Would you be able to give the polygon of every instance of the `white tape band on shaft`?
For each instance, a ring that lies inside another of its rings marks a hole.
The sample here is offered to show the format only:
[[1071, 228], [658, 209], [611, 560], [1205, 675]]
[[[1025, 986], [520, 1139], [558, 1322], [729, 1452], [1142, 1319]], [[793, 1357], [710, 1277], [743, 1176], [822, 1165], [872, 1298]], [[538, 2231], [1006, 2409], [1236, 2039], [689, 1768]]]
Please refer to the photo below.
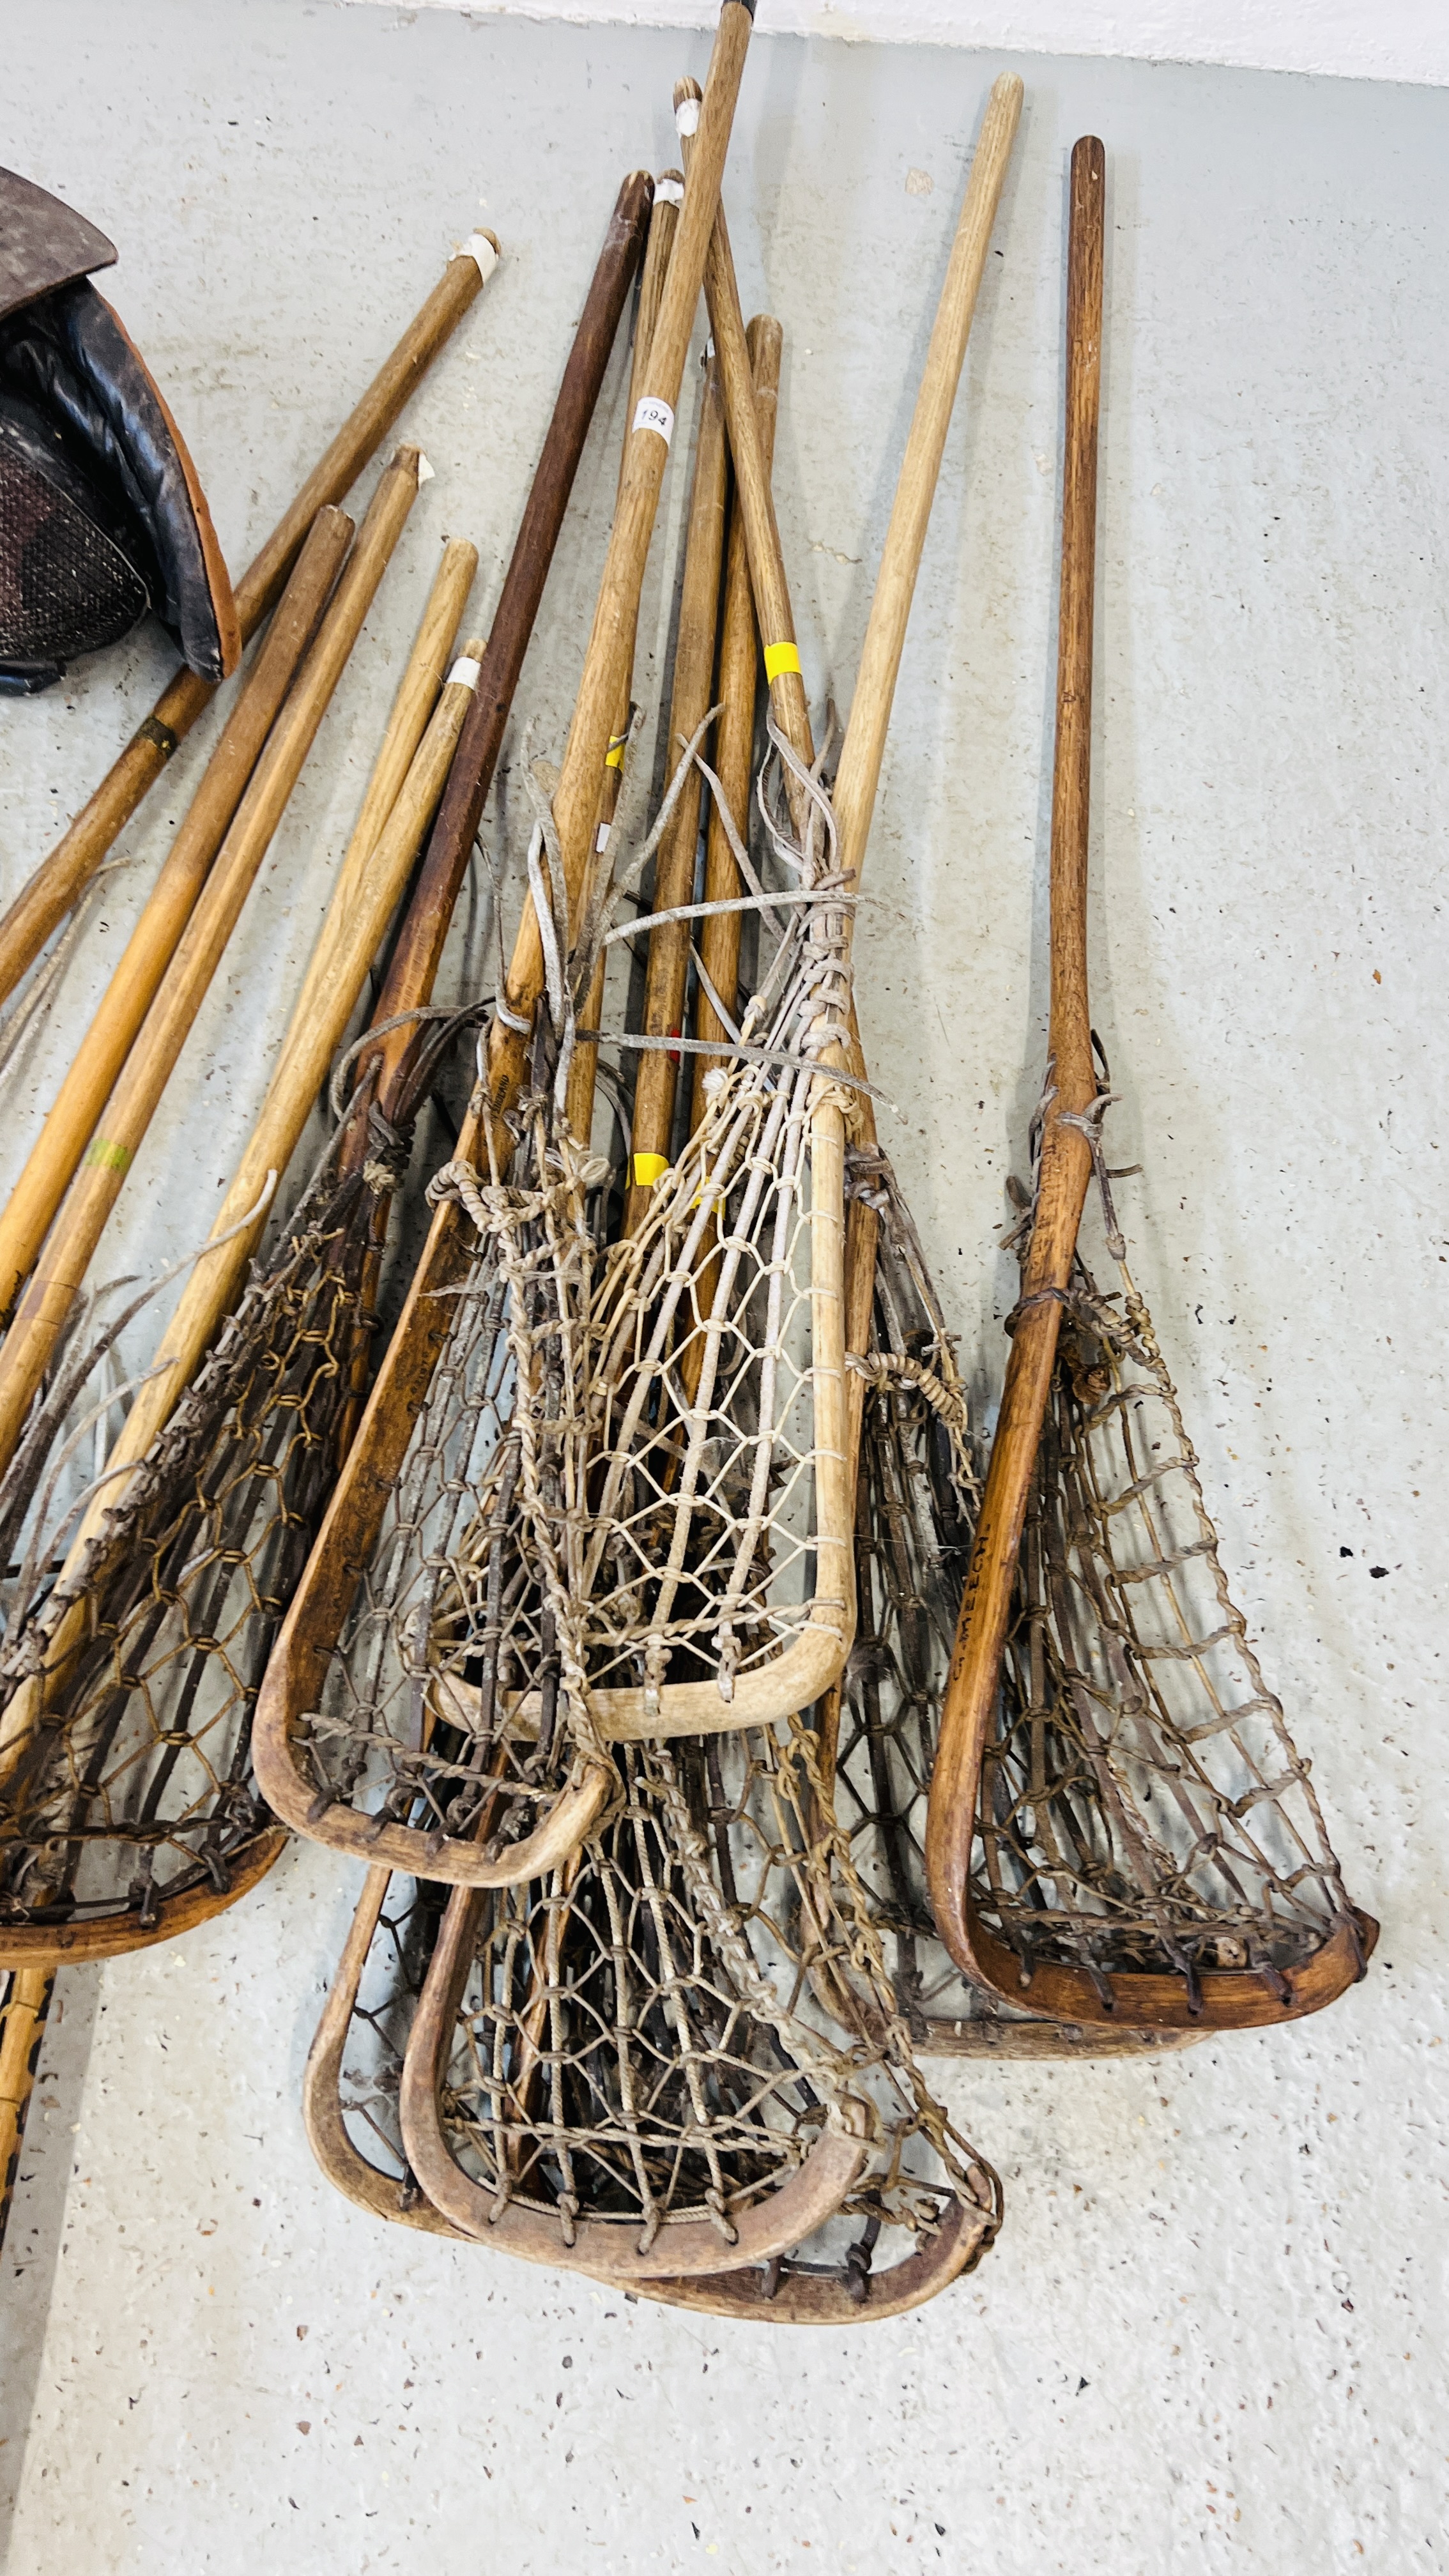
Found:
[[673, 409], [661, 399], [645, 396], [637, 404], [632, 426], [635, 431], [645, 429], [653, 431], [661, 437], [667, 448], [671, 443], [675, 417]]
[[679, 103], [675, 113], [676, 132], [682, 137], [689, 137], [697, 132], [700, 120], [700, 101], [693, 98], [686, 98]]
[[473, 232], [454, 252], [453, 257], [473, 257], [479, 270], [481, 283], [487, 283], [498, 263], [498, 252], [487, 235], [481, 232]]
[[681, 206], [683, 198], [683, 185], [680, 180], [664, 175], [656, 181], [654, 191], [654, 204], [666, 203]]
[[481, 665], [478, 659], [465, 655], [457, 659], [448, 674], [448, 686], [458, 682], [471, 690], [476, 690]]

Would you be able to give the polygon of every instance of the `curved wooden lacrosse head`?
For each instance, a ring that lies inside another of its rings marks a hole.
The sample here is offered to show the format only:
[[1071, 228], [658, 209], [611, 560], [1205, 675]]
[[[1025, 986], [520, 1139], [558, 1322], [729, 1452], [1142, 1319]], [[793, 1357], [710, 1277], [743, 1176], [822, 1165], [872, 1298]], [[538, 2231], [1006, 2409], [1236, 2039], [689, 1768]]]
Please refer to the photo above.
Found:
[[[575, 1761], [563, 1776], [540, 1784], [505, 1736], [486, 1777], [463, 1751], [433, 1752], [439, 1712], [414, 1669], [404, 1668], [410, 1733], [380, 1813], [373, 1814], [337, 1790], [311, 1754], [329, 1681], [346, 1696], [350, 1677], [337, 1649], [361, 1589], [360, 1620], [367, 1631], [373, 1580], [364, 1581], [390, 1509], [406, 1534], [413, 1497], [397, 1492], [415, 1425], [423, 1413], [454, 1305], [450, 1292], [466, 1285], [468, 1259], [456, 1204], [438, 1208], [423, 1256], [334, 1494], [282, 1625], [258, 1697], [252, 1750], [258, 1783], [273, 1810], [293, 1829], [351, 1855], [427, 1878], [483, 1887], [507, 1886], [557, 1866], [576, 1848], [614, 1793], [608, 1762]], [[476, 1838], [477, 1808], [484, 1796], [496, 1802], [509, 1788], [543, 1812], [535, 1828], [496, 1850]], [[497, 1423], [496, 1390], [487, 1382], [491, 1349], [483, 1354], [483, 1379], [463, 1408], [448, 1469]], [[437, 1582], [437, 1569], [424, 1557], [399, 1624], [413, 1623]], [[401, 1820], [419, 1805], [432, 1808], [427, 1827]]]
[[998, 2232], [999, 2217], [953, 2201], [937, 2229], [914, 2252], [881, 2274], [873, 2273], [862, 2259], [871, 2249], [860, 2239], [860, 2256], [836, 2266], [810, 2267], [803, 2259], [780, 2258], [757, 2270], [743, 2269], [694, 2280], [666, 2281], [641, 2286], [643, 2294], [662, 2304], [754, 2324], [845, 2327], [887, 2320], [926, 2304], [979, 2264]]
[[[288, 1824], [335, 1847], [457, 1885], [500, 1886], [543, 1875], [580, 1842], [613, 1792], [608, 1743], [735, 1731], [778, 1719], [818, 1697], [841, 1668], [852, 1620], [842, 1338], [843, 1126], [835, 1082], [818, 1071], [823, 1003], [839, 961], [840, 902], [806, 891], [777, 898], [779, 950], [732, 1062], [675, 1168], [655, 1181], [645, 1222], [627, 1242], [601, 1252], [588, 1199], [593, 1166], [556, 1122], [547, 1089], [528, 1095], [507, 1183], [472, 1168], [483, 1119], [434, 1187], [445, 1197], [331, 1506], [283, 1627], [258, 1707], [255, 1756], [262, 1791]], [[508, 1799], [522, 1830], [479, 1844], [474, 1815], [482, 1799]]]
[[[430, 1955], [435, 1916], [420, 1936], [410, 1925], [418, 1891], [400, 1888], [392, 1873], [381, 1868], [369, 1872], [307, 2061], [302, 2101], [308, 2138], [323, 2174], [344, 2197], [373, 2217], [462, 2243], [494, 2244], [490, 2228], [477, 2235], [458, 2226], [424, 2195], [409, 2164], [398, 2118], [404, 2042]], [[836, 2265], [807, 2267], [791, 2251], [745, 2269], [660, 2278], [636, 2276], [627, 2285], [650, 2302], [759, 2323], [853, 2325], [904, 2313], [934, 2296], [980, 2261], [999, 2225], [999, 2193], [992, 2208], [974, 2209], [955, 2201], [913, 2253], [883, 2274], [872, 2271], [873, 2242], [867, 2226]], [[618, 2289], [618, 2272], [607, 2268], [589, 2276]], [[377, 1979], [365, 2005], [361, 1997], [371, 1969]], [[344, 2069], [344, 2060], [366, 2055], [369, 2062]]]
[[982, 1763], [976, 1841], [963, 1910], [972, 1971], [1021, 2010], [1067, 2017], [1091, 2029], [1123, 2024], [1188, 2031], [1265, 2027], [1322, 2009], [1364, 1974], [1379, 1927], [1350, 1904], [1311, 1781], [1230, 1596], [1181, 1413], [1146, 1310], [1123, 1264], [1121, 1299], [1102, 1299], [1081, 1262], [1063, 1325], [1018, 1566], [1015, 1604]]
[[[788, 1751], [738, 1734], [676, 1757], [662, 1746], [625, 1756], [624, 1809], [551, 1883], [491, 1900], [462, 1890], [453, 1897], [412, 2029], [400, 2097], [409, 2169], [446, 2217], [485, 2243], [615, 2281], [700, 2281], [754, 2267], [766, 2302], [789, 2276], [777, 2321], [796, 2317], [795, 2278], [814, 2284], [821, 2318], [855, 2307], [881, 2231], [918, 2239], [920, 2297], [966, 2262], [997, 2226], [999, 2186], [965, 2149], [955, 2158], [943, 2118], [900, 2064], [898, 2032], [883, 2046], [862, 2037], [858, 2015], [840, 2032], [814, 2001], [815, 1966], [833, 1966], [854, 1942], [813, 1853], [800, 1848], [801, 1802]], [[877, 2277], [882, 2302], [896, 2296], [894, 2268]]]
[[[401, 2056], [386, 2023], [416, 2002], [415, 1988], [408, 1982], [407, 1895], [398, 1898], [393, 1873], [383, 1866], [369, 1870], [306, 2062], [302, 2094], [304, 2123], [313, 2154], [324, 2175], [344, 2197], [373, 2216], [462, 2243], [468, 2239], [417, 2189], [395, 2130], [395, 2108]], [[376, 2010], [359, 2013], [362, 1982], [390, 1901], [404, 1920], [387, 1922], [390, 1980]], [[364, 2026], [377, 2052], [378, 2065], [351, 2079], [364, 2084], [372, 2077], [370, 2092], [343, 2102], [344, 2057]], [[363, 2153], [353, 2131], [364, 2123], [372, 2153]]]
[[250, 1753], [252, 1704], [285, 1598], [295, 1580], [334, 1467], [348, 1397], [350, 1367], [364, 1319], [367, 1254], [374, 1198], [358, 1176], [304, 1208], [274, 1263], [254, 1278], [213, 1354], [126, 1487], [123, 1498], [38, 1610], [19, 1618], [0, 1699], [0, 1941], [19, 1954], [95, 1960], [146, 1947], [211, 1918], [259, 1882], [287, 1839], [254, 1794]]
[[459, 1889], [451, 1900], [416, 2014], [401, 2084], [401, 2121], [409, 2162], [424, 2190], [455, 2226], [501, 2250], [617, 2283], [689, 2277], [771, 2259], [835, 2217], [866, 2163], [866, 2109], [813, 2058], [794, 2066], [777, 2032], [753, 2016], [692, 1907], [659, 1810], [630, 1761], [624, 1814], [565, 1870], [513, 1900]]
[[97, 1963], [143, 1950], [207, 1923], [248, 1896], [278, 1861], [290, 1837], [280, 1828], [268, 1826], [232, 1850], [218, 1868], [222, 1885], [209, 1878], [157, 1900], [152, 1917], [145, 1921], [134, 1912], [86, 1917], [71, 1921], [0, 1924], [0, 1969]]
[[[917, 1231], [888, 1158], [878, 1148], [857, 1145], [847, 1157], [849, 1207], [868, 1206], [875, 1220], [873, 1298], [852, 1338], [863, 1346], [851, 1366], [863, 1395], [856, 1496], [856, 1638], [846, 1671], [820, 1711], [819, 1755], [848, 1857], [880, 1942], [897, 2010], [921, 2055], [1047, 2059], [1145, 2054], [1190, 2045], [1195, 2035], [1051, 2022], [1010, 2010], [965, 1976], [942, 1944], [930, 1913], [924, 1850], [925, 1818], [955, 1616], [980, 1501], [965, 1393]], [[880, 2000], [858, 1979], [828, 2000], [839, 2018], [863, 2011], [872, 2030], [880, 2028]]]

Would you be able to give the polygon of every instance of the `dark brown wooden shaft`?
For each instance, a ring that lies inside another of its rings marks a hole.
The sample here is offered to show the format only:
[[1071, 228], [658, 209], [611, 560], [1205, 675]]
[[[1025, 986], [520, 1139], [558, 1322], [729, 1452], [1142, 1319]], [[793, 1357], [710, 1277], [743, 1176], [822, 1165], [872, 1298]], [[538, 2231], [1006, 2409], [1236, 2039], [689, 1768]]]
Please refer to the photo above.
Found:
[[[248, 639], [280, 595], [313, 520], [322, 507], [340, 501], [380, 445], [414, 389], [481, 290], [482, 270], [469, 252], [456, 255], [234, 591], [241, 636]], [[102, 782], [0, 922], [0, 1001], [13, 989], [97, 871], [114, 841], [215, 693], [213, 685], [184, 669], [168, 685]]]
[[[742, 839], [748, 837], [759, 647], [743, 517], [736, 496], [730, 507], [716, 694], [722, 710], [715, 732], [713, 762], [730, 815]], [[753, 317], [746, 334], [752, 369], [762, 457], [767, 474], [772, 467], [782, 346], [781, 326], [771, 315]], [[699, 950], [711, 985], [730, 1014], [736, 1014], [742, 914], [707, 917], [698, 924]], [[706, 834], [705, 901], [732, 900], [743, 892], [735, 859], [713, 799]], [[694, 1034], [703, 1041], [727, 1040], [727, 1033], [701, 985]], [[704, 1080], [712, 1059], [696, 1057], [691, 1123], [697, 1127], [705, 1106]]]
[[1061, 1310], [1092, 1166], [1088, 1138], [1065, 1119], [1088, 1112], [1096, 1095], [1087, 982], [1086, 921], [1097, 461], [1103, 292], [1105, 162], [1102, 144], [1090, 136], [1075, 144], [1071, 167], [1059, 641], [1051, 851], [1049, 1077], [1034, 1224], [978, 1530], [945, 1698], [928, 1818], [927, 1857], [932, 1904], [940, 1934], [960, 1964], [969, 1968], [968, 1881], [982, 1750], [995, 1701], [1023, 1525], [1054, 1366]]
[[[622, 312], [642, 254], [653, 188], [647, 172], [633, 172], [620, 189], [568, 360], [488, 637], [476, 688], [404, 925], [395, 946], [373, 1018], [379, 1024], [428, 1001], [499, 753], [519, 677]], [[358, 1090], [369, 1085], [389, 1118], [402, 1112], [401, 1088], [418, 1041], [415, 1028], [394, 1030], [359, 1066]], [[365, 1150], [365, 1119], [359, 1116], [347, 1146], [349, 1156]]]
[[[726, 446], [716, 364], [712, 355], [707, 364], [698, 426], [674, 665], [666, 769], [671, 771], [711, 706], [725, 518]], [[624, 1231], [632, 1234], [648, 1207], [655, 1183], [668, 1161], [679, 1067], [670, 1053], [646, 1051], [639, 1060], [632, 1116], [632, 1157]], [[645, 1034], [677, 1036], [682, 1026], [693, 924], [685, 921], [657, 926], [650, 935], [642, 1025]], [[699, 770], [692, 765], [657, 853], [652, 910], [662, 913], [693, 901], [702, 785]]]
[[[626, 420], [631, 425], [644, 385], [651, 342], [666, 281], [682, 195], [682, 176], [672, 170], [660, 174], [656, 187], [640, 284]], [[633, 664], [637, 640], [637, 618], [629, 665], [617, 704], [599, 791], [594, 846], [581, 915], [587, 911], [595, 881], [610, 865], [607, 855], [622, 787], [629, 738]], [[566, 1086], [565, 1117], [571, 1132], [587, 1151], [591, 1134], [598, 1064], [597, 1045], [585, 1042], [575, 1048]], [[605, 985], [605, 957], [599, 956], [579, 1024], [588, 1031], [599, 1028]], [[619, 488], [622, 492], [629, 433], [627, 428], [619, 465]]]

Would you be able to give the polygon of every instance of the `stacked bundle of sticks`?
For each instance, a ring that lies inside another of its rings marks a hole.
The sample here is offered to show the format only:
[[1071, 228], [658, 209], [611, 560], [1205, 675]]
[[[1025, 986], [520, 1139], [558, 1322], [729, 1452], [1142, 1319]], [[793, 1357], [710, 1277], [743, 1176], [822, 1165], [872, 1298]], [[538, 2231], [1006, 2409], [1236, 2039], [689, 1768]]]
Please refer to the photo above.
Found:
[[[0, 1956], [15, 1977], [0, 2092], [15, 2099], [54, 1965], [163, 1939], [254, 1886], [292, 1830], [370, 1867], [305, 2078], [308, 2132], [328, 2176], [371, 2213], [727, 2315], [835, 2323], [901, 2313], [979, 2261], [1000, 2226], [1000, 2185], [933, 2095], [920, 2055], [1130, 2053], [1317, 2010], [1363, 1970], [1376, 1928], [1349, 1905], [1314, 1795], [1230, 1598], [1176, 1398], [1119, 1234], [1100, 1137], [1110, 1091], [1088, 1022], [1084, 922], [1105, 166], [1094, 139], [1073, 154], [1047, 1073], [1002, 1414], [985, 1463], [917, 1227], [877, 1135], [855, 1004], [852, 933], [912, 594], [1022, 95], [1013, 78], [991, 92], [938, 309], [839, 755], [814, 741], [770, 480], [782, 333], [742, 314], [720, 189], [753, 10], [724, 0], [707, 82], [674, 93], [684, 172], [622, 187], [487, 642], [456, 636], [477, 558], [449, 547], [252, 1143], [94, 1492], [63, 1490], [92, 1327], [67, 1332], [101, 1228], [299, 768], [420, 478], [417, 450], [398, 451], [357, 538], [320, 485], [289, 540], [297, 564], [170, 860], [130, 1001], [109, 997], [0, 1231], [11, 1331], [0, 1355], [0, 1513], [16, 1572], [0, 1709]], [[495, 993], [442, 1012], [432, 991], [583, 442], [636, 274], [626, 433], [598, 602], [560, 771], [535, 766], [522, 919]], [[626, 786], [635, 632], [700, 298], [708, 309], [658, 816], [642, 833]], [[427, 1194], [435, 1215], [385, 1351], [373, 1348], [389, 1213], [443, 1049], [466, 1029], [477, 1063], [469, 1112]], [[367, 1032], [335, 1072], [336, 1133], [266, 1261], [244, 1280], [264, 1213], [425, 843]], [[31, 930], [98, 860], [151, 761], [139, 737], [30, 907]], [[1094, 1175], [1122, 1288], [1102, 1294], [1077, 1244]]]

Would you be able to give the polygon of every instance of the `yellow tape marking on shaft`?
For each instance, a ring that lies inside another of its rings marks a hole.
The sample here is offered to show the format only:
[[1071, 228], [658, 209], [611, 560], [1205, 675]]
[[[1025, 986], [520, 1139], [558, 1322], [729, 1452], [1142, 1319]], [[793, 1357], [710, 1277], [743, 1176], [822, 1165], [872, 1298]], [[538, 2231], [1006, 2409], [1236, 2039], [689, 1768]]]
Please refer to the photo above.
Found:
[[764, 658], [767, 681], [772, 683], [777, 678], [785, 674], [801, 674], [801, 663], [797, 647], [792, 641], [765, 645]]
[[132, 1149], [123, 1144], [112, 1142], [98, 1135], [93, 1139], [84, 1156], [85, 1167], [107, 1169], [122, 1173], [126, 1171], [132, 1158]]
[[632, 1178], [635, 1186], [645, 1188], [655, 1185], [670, 1167], [666, 1156], [654, 1152], [635, 1153], [632, 1159]]
[[628, 737], [627, 734], [611, 738], [605, 761], [605, 768], [622, 769], [624, 753]]

